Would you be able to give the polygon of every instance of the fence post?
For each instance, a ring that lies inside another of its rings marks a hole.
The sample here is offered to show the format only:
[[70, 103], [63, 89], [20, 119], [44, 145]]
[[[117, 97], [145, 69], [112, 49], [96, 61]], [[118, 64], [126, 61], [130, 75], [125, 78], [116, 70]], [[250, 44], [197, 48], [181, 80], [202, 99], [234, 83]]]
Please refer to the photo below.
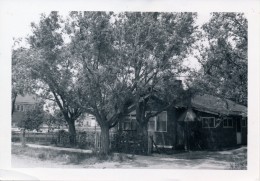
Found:
[[95, 152], [97, 152], [97, 132], [95, 132], [94, 141], [95, 142], [94, 147]]
[[147, 151], [148, 155], [151, 154], [151, 150], [150, 145], [151, 147], [150, 135], [148, 131], [148, 141], [147, 139], [148, 143], [148, 150]]
[[100, 132], [97, 137], [98, 137], [97, 141], [98, 139], [98, 145], [97, 143], [98, 147], [98, 151], [100, 151], [101, 145], [101, 137]]

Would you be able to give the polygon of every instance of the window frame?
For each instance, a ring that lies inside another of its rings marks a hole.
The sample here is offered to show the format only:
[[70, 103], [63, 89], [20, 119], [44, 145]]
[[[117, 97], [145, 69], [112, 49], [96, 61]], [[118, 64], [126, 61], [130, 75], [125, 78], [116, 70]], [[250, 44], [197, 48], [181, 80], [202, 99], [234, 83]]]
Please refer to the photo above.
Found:
[[[225, 118], [223, 118], [223, 128], [234, 128], [233, 119], [229, 117]], [[231, 121], [232, 125], [233, 126], [229, 126], [229, 121]], [[227, 125], [225, 125], [225, 120], [227, 120]]]
[[20, 105], [18, 105], [20, 104], [16, 105], [16, 111], [20, 111]]
[[[202, 128], [216, 128], [216, 118], [215, 117], [201, 117], [200, 119], [202, 123]], [[210, 127], [205, 127], [204, 125], [206, 124], [203, 124], [203, 120], [204, 121], [203, 119], [211, 119], [213, 118], [213, 127], [208, 126]]]
[[22, 105], [20, 105], [20, 108], [21, 112], [24, 112], [24, 106]]
[[[242, 128], [243, 127], [247, 127], [248, 124], [247, 119], [248, 118], [242, 118], [241, 123]], [[246, 124], [243, 124], [244, 123]]]
[[[127, 118], [126, 116], [127, 120], [124, 120], [122, 126], [122, 130], [125, 131], [136, 131], [137, 129], [136, 125], [134, 130], [133, 128], [134, 126], [132, 125], [136, 124], [136, 115], [130, 115], [132, 114], [128, 115]], [[125, 129], [125, 125], [126, 121], [128, 123], [130, 123], [130, 129]]]
[[[168, 116], [167, 111], [162, 111], [162, 112], [155, 116], [150, 118], [150, 119], [154, 119], [155, 124], [154, 125], [154, 130], [149, 130], [149, 124], [150, 120], [149, 119], [148, 126], [148, 131], [154, 132], [152, 131], [157, 132], [167, 132], [168, 131], [167, 127], [168, 123]], [[166, 130], [160, 131], [159, 131], [157, 126], [158, 122], [158, 115], [162, 113], [165, 113], [166, 115], [166, 121], [162, 121], [162, 122], [166, 122]], [[153, 113], [156, 111], [152, 111], [150, 112], [148, 113]], [[147, 110], [146, 114], [149, 112]]]

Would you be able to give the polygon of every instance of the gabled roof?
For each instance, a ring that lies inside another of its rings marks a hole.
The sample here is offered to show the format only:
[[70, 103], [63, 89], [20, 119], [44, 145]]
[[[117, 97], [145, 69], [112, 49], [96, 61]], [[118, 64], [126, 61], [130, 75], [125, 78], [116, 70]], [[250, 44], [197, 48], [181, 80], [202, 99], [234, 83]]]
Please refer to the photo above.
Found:
[[[232, 115], [241, 115], [239, 116], [247, 117], [247, 107], [236, 103], [230, 100], [221, 98], [206, 94], [202, 95], [197, 95], [193, 96], [190, 102], [190, 105], [192, 109], [204, 112], [207, 112], [215, 114]], [[187, 103], [183, 102], [179, 103], [176, 107], [188, 107], [188, 101], [185, 102]]]
[[34, 95], [28, 95], [28, 94], [24, 96], [18, 95], [16, 99], [16, 104], [22, 103], [29, 104], [34, 104], [39, 102], [36, 96]]

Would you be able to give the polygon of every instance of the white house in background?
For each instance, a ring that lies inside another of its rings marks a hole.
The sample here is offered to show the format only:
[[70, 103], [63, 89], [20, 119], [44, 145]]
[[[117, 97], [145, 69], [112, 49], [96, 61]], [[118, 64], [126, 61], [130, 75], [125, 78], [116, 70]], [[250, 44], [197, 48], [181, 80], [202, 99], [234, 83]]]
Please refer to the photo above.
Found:
[[15, 107], [14, 112], [12, 116], [12, 128], [16, 128], [18, 123], [22, 118], [24, 115], [26, 110], [30, 110], [35, 109], [35, 106], [39, 103], [39, 99], [34, 95], [26, 95], [24, 96], [18, 95], [15, 102]]
[[100, 128], [96, 120], [95, 116], [94, 116], [90, 114], [85, 114], [84, 118], [78, 122], [76, 122], [76, 129], [83, 131], [90, 130], [96, 130], [100, 129]]

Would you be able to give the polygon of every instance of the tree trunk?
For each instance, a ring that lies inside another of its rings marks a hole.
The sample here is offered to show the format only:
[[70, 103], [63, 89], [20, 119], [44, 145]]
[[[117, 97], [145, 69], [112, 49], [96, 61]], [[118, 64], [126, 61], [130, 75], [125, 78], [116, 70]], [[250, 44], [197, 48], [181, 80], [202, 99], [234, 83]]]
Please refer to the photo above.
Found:
[[101, 145], [100, 154], [104, 155], [108, 155], [110, 150], [109, 147], [110, 142], [109, 133], [109, 126], [107, 125], [102, 125], [101, 128]]
[[18, 93], [14, 93], [14, 95], [12, 97], [12, 110], [11, 114], [13, 115], [13, 114], [15, 110], [15, 105], [17, 94]]
[[23, 129], [22, 132], [21, 139], [21, 143], [24, 148], [26, 145], [25, 131], [25, 129]]
[[76, 135], [75, 122], [71, 120], [69, 122], [68, 120], [69, 130], [69, 138], [70, 144], [71, 146], [75, 146], [76, 144]]
[[140, 149], [141, 153], [146, 155], [149, 154], [148, 151], [148, 125], [147, 123], [145, 124], [138, 124], [137, 130], [137, 134], [140, 139], [140, 144], [141, 148]]

